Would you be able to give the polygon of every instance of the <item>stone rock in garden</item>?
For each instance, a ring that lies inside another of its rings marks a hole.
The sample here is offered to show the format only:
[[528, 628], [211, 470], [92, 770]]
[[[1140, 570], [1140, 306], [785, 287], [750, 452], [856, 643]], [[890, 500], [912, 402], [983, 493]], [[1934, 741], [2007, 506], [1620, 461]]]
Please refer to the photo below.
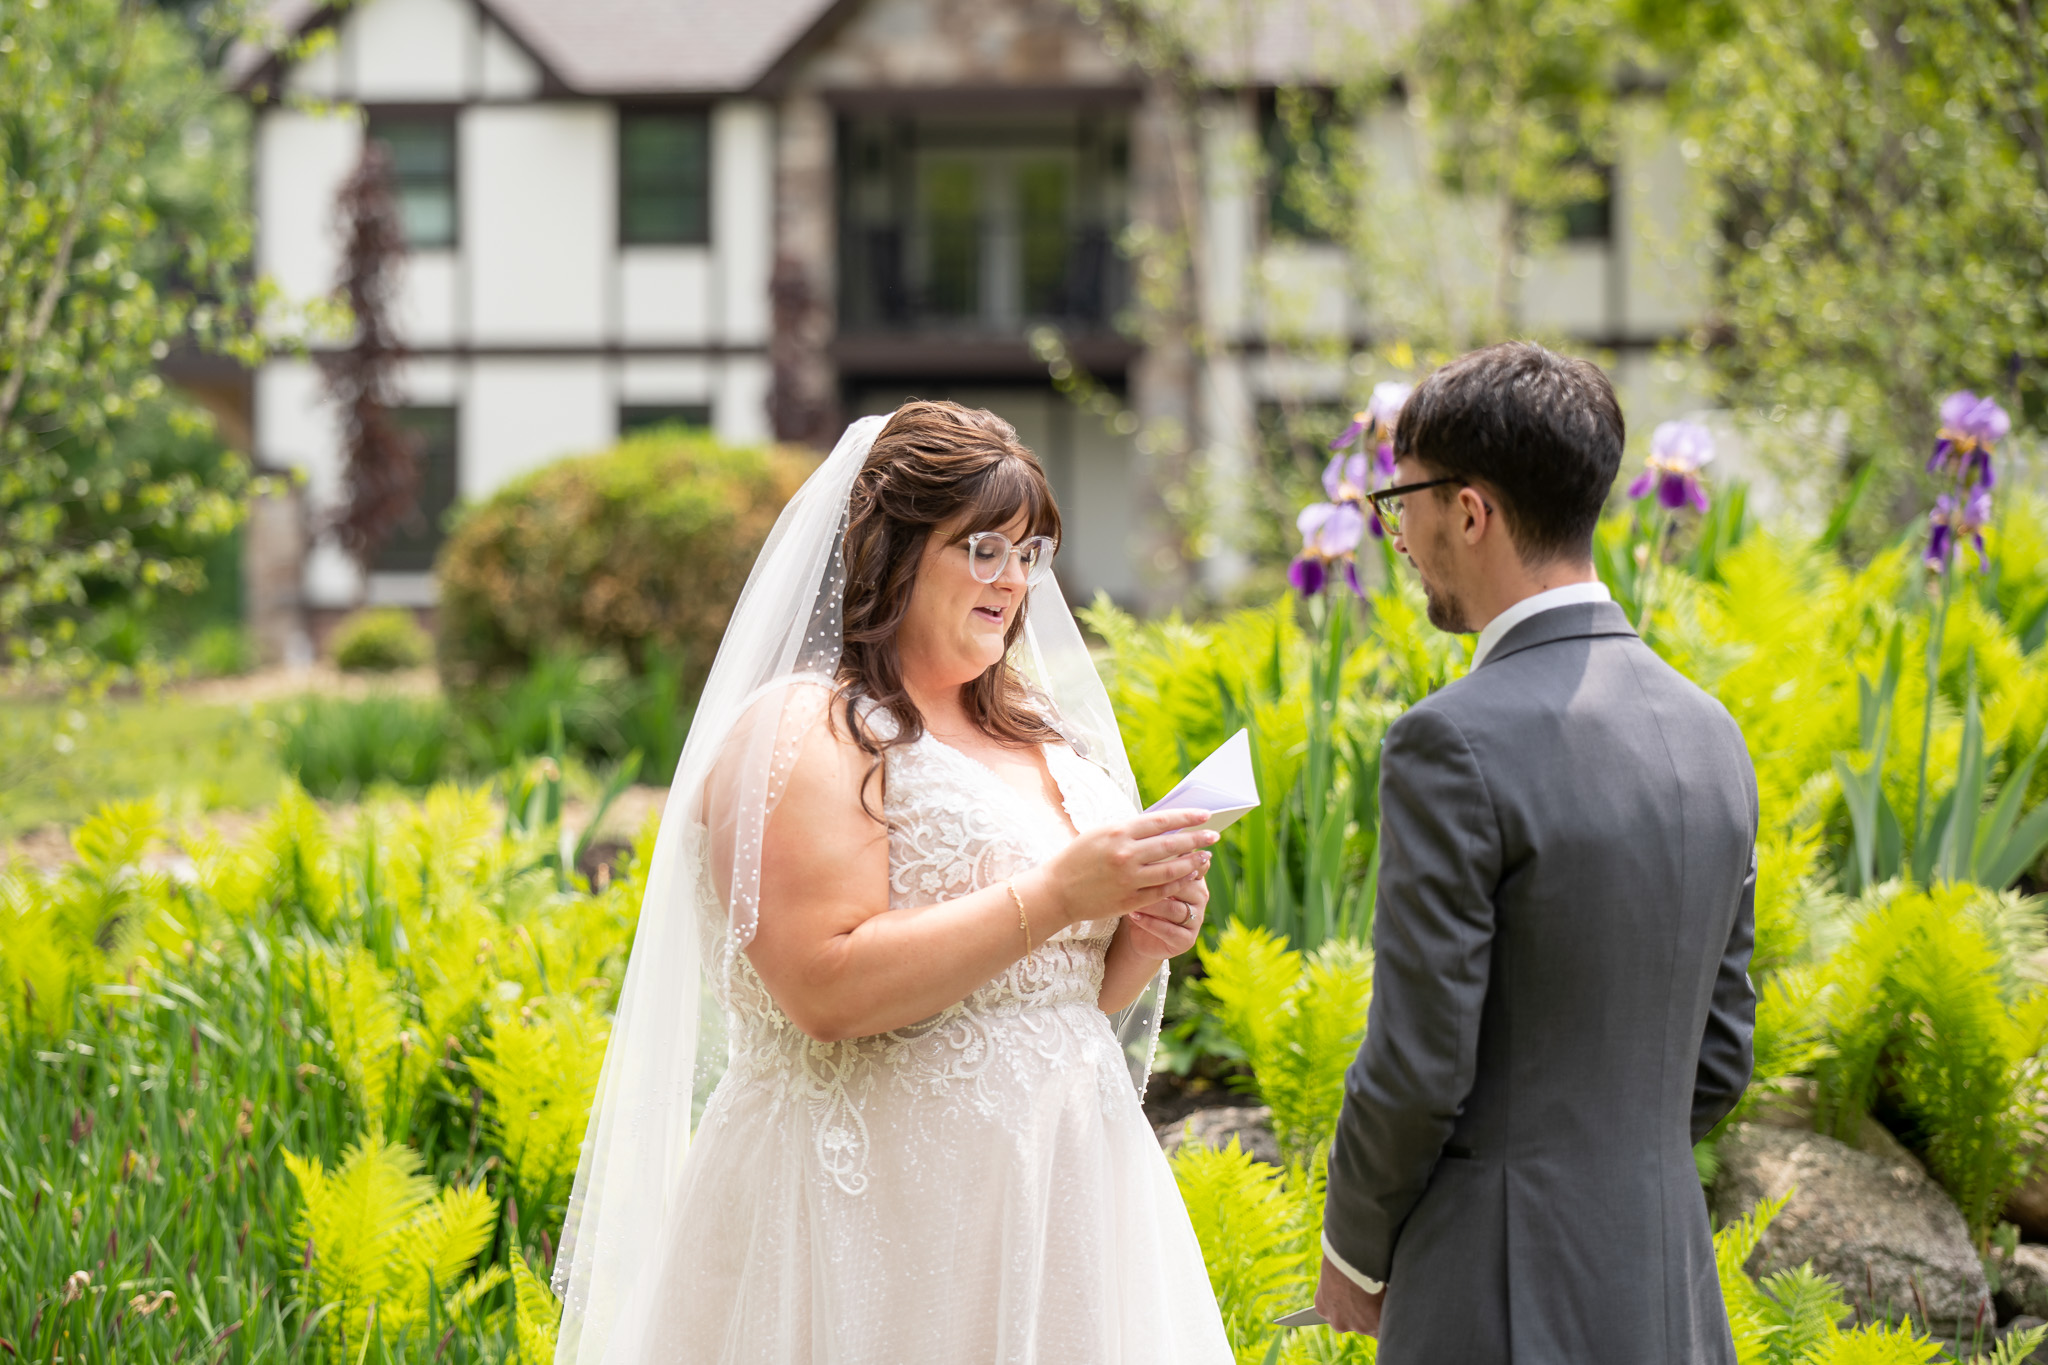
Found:
[[[1764, 1125], [1807, 1132], [1815, 1132], [1816, 1084], [1810, 1078], [1798, 1078], [1784, 1083], [1780, 1091], [1760, 1103], [1751, 1121]], [[1852, 1147], [1893, 1164], [1904, 1164], [1925, 1170], [1917, 1159], [1887, 1128], [1866, 1113]]]
[[1897, 1322], [1910, 1315], [1938, 1337], [1968, 1336], [1995, 1317], [1984, 1272], [1958, 1209], [1917, 1163], [1873, 1155], [1819, 1134], [1755, 1123], [1734, 1124], [1718, 1142], [1721, 1173], [1712, 1192], [1712, 1209], [1719, 1223], [1733, 1222], [1766, 1197], [1794, 1196], [1770, 1227], [1747, 1267], [1752, 1275], [1765, 1275], [1811, 1262], [1815, 1270], [1838, 1281], [1848, 1300], [1866, 1316]]
[[2039, 1241], [2048, 1242], [2048, 1172], [2044, 1172], [2015, 1191], [2009, 1198], [2004, 1211], [2004, 1218], [2018, 1226], [2024, 1236]]
[[1995, 1297], [2003, 1316], [2020, 1315], [2048, 1319], [2048, 1246], [2023, 1243], [2009, 1256], [1995, 1251], [2000, 1283]]
[[1281, 1164], [1281, 1157], [1271, 1125], [1271, 1110], [1265, 1106], [1232, 1106], [1199, 1110], [1178, 1121], [1158, 1125], [1156, 1131], [1163, 1148], [1169, 1156], [1187, 1141], [1220, 1149], [1228, 1145], [1232, 1137], [1236, 1137], [1242, 1150], [1257, 1160], [1276, 1166]]

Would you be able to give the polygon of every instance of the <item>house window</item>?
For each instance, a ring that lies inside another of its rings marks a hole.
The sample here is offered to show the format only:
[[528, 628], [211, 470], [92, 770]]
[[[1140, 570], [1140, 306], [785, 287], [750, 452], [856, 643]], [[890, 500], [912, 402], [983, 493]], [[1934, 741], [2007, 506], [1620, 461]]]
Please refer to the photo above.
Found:
[[704, 404], [648, 404], [621, 406], [618, 429], [622, 438], [661, 427], [678, 427], [708, 429], [711, 423], [711, 408]]
[[1266, 164], [1267, 230], [1273, 240], [1328, 242], [1333, 239], [1333, 208], [1328, 199], [1339, 189], [1332, 136], [1337, 117], [1335, 102], [1328, 91], [1298, 90], [1266, 93], [1260, 101], [1260, 133]]
[[444, 524], [457, 496], [457, 412], [452, 406], [394, 408], [389, 415], [413, 443], [420, 474], [414, 508], [399, 523], [376, 556], [373, 567], [378, 572], [430, 572], [444, 536]]
[[1602, 164], [1593, 167], [1600, 186], [1593, 196], [1567, 204], [1560, 211], [1562, 230], [1566, 241], [1603, 242], [1611, 240], [1613, 219], [1613, 167]]
[[454, 118], [445, 114], [371, 114], [369, 136], [385, 146], [391, 159], [393, 187], [407, 245], [413, 248], [445, 248], [457, 244]]
[[702, 110], [686, 111], [629, 111], [621, 114], [619, 168], [621, 241], [628, 244], [700, 244], [709, 242], [709, 118]]

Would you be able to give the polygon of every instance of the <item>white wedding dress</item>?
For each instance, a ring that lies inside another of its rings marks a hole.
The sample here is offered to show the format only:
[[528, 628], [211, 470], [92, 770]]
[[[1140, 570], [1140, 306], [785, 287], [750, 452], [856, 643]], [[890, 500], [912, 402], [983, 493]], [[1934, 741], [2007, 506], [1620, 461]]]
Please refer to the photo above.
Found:
[[[634, 1359], [693, 1365], [1228, 1365], [1232, 1358], [1194, 1234], [1170, 1171], [1141, 1109], [1129, 1066], [1097, 999], [1114, 921], [1072, 925], [955, 1006], [915, 1026], [829, 1045], [809, 1039], [778, 1009], [721, 918], [698, 925], [708, 977], [726, 1016], [730, 1060], [689, 1146], [676, 1205], [664, 1224], [657, 1273], [641, 1278]], [[929, 904], [997, 884], [1052, 855], [1080, 830], [1128, 818], [1132, 804], [1108, 774], [1062, 745], [1045, 750], [1068, 817], [1026, 798], [977, 761], [929, 736], [887, 752], [885, 794], [891, 907]]]

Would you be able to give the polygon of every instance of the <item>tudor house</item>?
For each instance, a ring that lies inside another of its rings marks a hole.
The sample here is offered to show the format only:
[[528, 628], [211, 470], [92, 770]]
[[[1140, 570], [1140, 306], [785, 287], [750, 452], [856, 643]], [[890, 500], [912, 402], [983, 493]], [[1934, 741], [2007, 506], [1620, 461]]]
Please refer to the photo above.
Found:
[[[1370, 336], [1339, 249], [1286, 230], [1285, 213], [1230, 154], [1272, 121], [1275, 86], [1314, 83], [1314, 64], [1351, 49], [1393, 46], [1415, 21], [1407, 0], [1265, 6], [1255, 34], [1215, 58], [1226, 88], [1195, 120], [1207, 314], [1228, 345], [1203, 357], [1149, 354], [1114, 326], [1133, 288], [1118, 239], [1148, 204], [1171, 194], [1161, 102], [1065, 0], [359, 0], [345, 7], [279, 0], [272, 17], [287, 36], [321, 35], [296, 62], [238, 53], [228, 74], [254, 100], [257, 264], [295, 302], [331, 294], [340, 268], [336, 193], [373, 137], [388, 147], [408, 249], [396, 315], [405, 345], [400, 418], [422, 442], [421, 516], [386, 547], [366, 583], [341, 551], [308, 530], [339, 487], [339, 427], [313, 353], [281, 350], [252, 376], [244, 416], [261, 466], [305, 472], [304, 498], [260, 508], [250, 532], [249, 601], [265, 654], [305, 653], [305, 625], [363, 601], [428, 607], [442, 515], [526, 470], [664, 420], [700, 424], [736, 443], [789, 438], [827, 447], [843, 421], [914, 396], [955, 398], [1001, 411], [1048, 463], [1067, 521], [1060, 573], [1070, 599], [1141, 596], [1145, 470], [1132, 441], [1054, 392], [1028, 331], [1054, 323], [1081, 365], [1140, 412], [1189, 422], [1222, 475], [1249, 456], [1261, 410], [1283, 399], [1341, 403], [1353, 378], [1342, 365], [1274, 344], [1279, 329], [1356, 341]], [[1675, 142], [1652, 130], [1625, 147], [1612, 192], [1520, 284], [1522, 323], [1606, 349], [1636, 428], [1691, 405], [1660, 378], [1653, 350], [1697, 317], [1702, 281], [1667, 248], [1687, 186]], [[1368, 130], [1395, 151], [1407, 141], [1392, 110]]]

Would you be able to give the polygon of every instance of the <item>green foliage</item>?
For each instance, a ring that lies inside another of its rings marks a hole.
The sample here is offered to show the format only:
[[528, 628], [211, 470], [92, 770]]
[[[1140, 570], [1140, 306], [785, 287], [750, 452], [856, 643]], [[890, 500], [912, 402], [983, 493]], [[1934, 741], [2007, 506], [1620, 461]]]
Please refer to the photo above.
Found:
[[397, 608], [377, 608], [354, 612], [338, 624], [330, 643], [336, 664], [343, 671], [383, 672], [420, 666], [432, 659], [432, 640], [410, 612]]
[[516, 1182], [524, 1218], [539, 1227], [559, 1226], [566, 1209], [586, 1122], [609, 1036], [609, 1025], [576, 996], [566, 995], [540, 1000], [516, 1009], [502, 1004], [492, 1011], [491, 1057], [465, 1057], [472, 1074], [490, 1098], [493, 1129]]
[[[172, 9], [117, 0], [78, 0], [74, 3], [8, 5], [0, 16], [0, 200], [0, 418], [0, 633], [15, 660], [45, 667], [91, 665], [81, 634], [103, 613], [201, 587], [204, 549], [239, 521], [250, 482], [247, 464], [209, 438], [202, 459], [137, 448], [132, 429], [198, 421], [190, 409], [167, 403], [155, 366], [173, 344], [189, 340], [252, 362], [260, 351], [252, 326], [260, 300], [244, 274], [252, 238], [244, 200], [247, 110], [207, 70], [193, 29]], [[239, 29], [246, 5], [206, 6], [203, 36], [218, 40]]]
[[[10, 1102], [0, 1109], [0, 1320], [17, 1351], [105, 1364], [199, 1356], [210, 1341], [238, 1360], [499, 1361], [518, 1348], [543, 1361], [554, 1314], [542, 1288], [508, 1280], [514, 1254], [545, 1268], [551, 1197], [575, 1151], [558, 1137], [587, 1103], [640, 894], [630, 874], [598, 894], [552, 860], [563, 846], [557, 826], [506, 820], [484, 792], [441, 787], [416, 803], [371, 803], [341, 838], [303, 792], [287, 787], [269, 818], [243, 838], [186, 837], [191, 870], [177, 880], [142, 870], [164, 835], [150, 806], [110, 809], [75, 834], [81, 861], [57, 874], [0, 866], [0, 1005], [23, 1000], [22, 978], [44, 979], [34, 1012], [0, 1010], [0, 1057]], [[516, 1060], [523, 1074], [486, 1083], [471, 1062]], [[531, 1210], [522, 1226], [509, 1217], [514, 1198]]]
[[791, 452], [723, 446], [705, 434], [670, 427], [630, 438], [608, 452], [559, 462], [509, 483], [462, 516], [442, 553], [439, 568], [440, 667], [452, 683], [464, 687], [520, 670], [550, 654], [616, 655], [641, 672], [655, 651], [681, 662], [690, 692], [707, 672], [741, 586], [773, 520], [808, 470], [808, 463]]
[[489, 1242], [496, 1204], [481, 1186], [454, 1186], [439, 1190], [421, 1172], [417, 1153], [373, 1135], [345, 1148], [339, 1167], [330, 1174], [318, 1157], [302, 1158], [287, 1150], [281, 1156], [299, 1186], [303, 1204], [293, 1235], [306, 1254], [301, 1276], [309, 1303], [333, 1308], [321, 1322], [322, 1331], [345, 1353], [375, 1327], [391, 1335], [420, 1325], [428, 1316], [430, 1300], [438, 1296], [448, 1312], [457, 1314], [507, 1278], [504, 1268], [494, 1265], [466, 1284], [461, 1276]]
[[617, 762], [638, 751], [649, 780], [670, 781], [688, 728], [690, 709], [684, 694], [685, 672], [679, 657], [658, 649], [648, 650], [641, 671], [634, 674], [619, 656], [542, 655], [518, 676], [459, 689], [450, 695], [470, 763], [481, 768], [508, 766], [527, 756], [550, 752], [552, 727], [560, 720], [565, 748], [594, 763]]
[[1259, 1093], [1272, 1110], [1275, 1135], [1286, 1158], [1295, 1166], [1309, 1167], [1330, 1142], [1343, 1096], [1345, 1073], [1362, 1040], [1371, 990], [1371, 952], [1344, 939], [1330, 939], [1305, 958], [1265, 930], [1237, 923], [1224, 928], [1214, 945], [1197, 947], [1205, 975], [1197, 988], [1225, 1034], [1237, 1045], [1252, 1068]]
[[1369, 922], [1378, 828], [1378, 740], [1399, 705], [1367, 694], [1369, 678], [1397, 674], [1400, 667], [1377, 641], [1353, 645], [1350, 608], [1332, 610], [1318, 639], [1306, 639], [1287, 605], [1241, 611], [1196, 627], [1176, 616], [1141, 624], [1100, 597], [1082, 618], [1111, 645], [1104, 674], [1142, 794], [1148, 801], [1162, 796], [1197, 762], [1241, 727], [1251, 730], [1254, 769], [1264, 804], [1226, 832], [1209, 875], [1211, 932], [1235, 920], [1265, 927], [1295, 943], [1312, 946], [1333, 935], [1358, 936]]
[[517, 1347], [517, 1365], [554, 1365], [560, 1306], [547, 1285], [536, 1276], [516, 1246], [510, 1254], [512, 1280], [515, 1291], [515, 1328]]
[[201, 678], [233, 676], [251, 671], [256, 665], [255, 648], [246, 630], [238, 625], [217, 624], [200, 630], [186, 645], [183, 657], [192, 674]]
[[279, 757], [285, 769], [306, 789], [324, 798], [350, 798], [380, 782], [421, 789], [451, 773], [456, 767], [453, 722], [446, 704], [437, 697], [373, 695], [358, 699], [306, 696], [279, 711]]
[[1852, 1135], [1883, 1092], [1913, 1121], [1931, 1172], [1954, 1198], [1979, 1246], [1986, 1246], [2008, 1193], [2029, 1177], [2040, 1155], [2041, 1053], [2048, 1040], [2048, 991], [2025, 979], [2011, 956], [2033, 945], [2003, 926], [2011, 904], [1966, 885], [1884, 893], [1865, 910], [1850, 939], [1828, 962], [1830, 1050], [1819, 1069], [1822, 1119], [1839, 1136]]
[[[1938, 397], [1957, 387], [1999, 394], [2016, 414], [2040, 409], [2040, 374], [2033, 363], [2048, 272], [2048, 144], [2042, 137], [2041, 28], [2034, 11], [1981, 0], [1942, 6], [1895, 4], [1874, 8], [1847, 0], [1740, 0], [1726, 8], [1736, 17], [1701, 48], [1670, 53], [1687, 75], [1676, 87], [1691, 124], [1685, 152], [1709, 197], [1707, 217], [1714, 223], [1716, 343], [1702, 351], [1731, 404], [1771, 413], [1831, 414], [1843, 422], [1852, 468], [1871, 461], [1879, 470], [1856, 520], [1866, 542], [1895, 515], [1901, 496], [1917, 486], [1919, 462], [1897, 455], [1930, 448]], [[1801, 464], [1810, 460], [1818, 430], [1786, 432]]]

